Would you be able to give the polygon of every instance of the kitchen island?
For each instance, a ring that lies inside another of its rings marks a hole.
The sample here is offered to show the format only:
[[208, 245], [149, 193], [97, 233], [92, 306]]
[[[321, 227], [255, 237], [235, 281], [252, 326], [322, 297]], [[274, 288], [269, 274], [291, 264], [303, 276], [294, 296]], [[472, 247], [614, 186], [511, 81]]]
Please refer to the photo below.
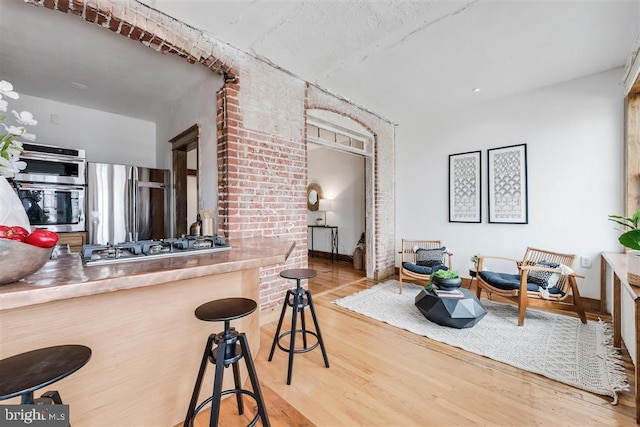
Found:
[[[79, 254], [61, 253], [58, 259], [49, 261], [40, 271], [18, 282], [0, 286], [0, 358], [43, 347], [67, 344], [81, 344], [92, 348], [92, 359], [79, 371], [47, 388], [60, 391], [64, 403], [69, 404], [72, 426], [170, 426], [180, 423], [185, 415], [204, 346], [209, 334], [219, 332], [224, 325], [199, 321], [194, 316], [194, 309], [204, 302], [225, 297], [242, 296], [259, 301], [259, 271], [261, 267], [283, 264], [293, 249], [295, 243], [273, 239], [244, 239], [230, 242], [231, 250], [137, 262], [83, 266]], [[259, 311], [232, 324], [237, 330], [246, 332], [255, 358], [259, 348]], [[209, 366], [201, 397], [211, 393], [213, 370]], [[20, 403], [16, 398], [2, 402], [6, 404]], [[233, 380], [229, 372], [224, 381]]]

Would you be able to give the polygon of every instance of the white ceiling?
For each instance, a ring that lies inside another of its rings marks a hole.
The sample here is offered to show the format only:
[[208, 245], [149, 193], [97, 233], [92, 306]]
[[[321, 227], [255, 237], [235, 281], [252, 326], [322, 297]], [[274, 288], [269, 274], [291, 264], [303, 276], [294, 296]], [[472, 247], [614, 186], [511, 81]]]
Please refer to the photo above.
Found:
[[[221, 40], [252, 54], [270, 61], [310, 82], [318, 84], [398, 123], [419, 119], [430, 113], [480, 102], [553, 84], [624, 66], [640, 28], [640, 2], [636, 0], [502, 0], [374, 1], [180, 0], [142, 0], [148, 5], [209, 33]], [[110, 31], [84, 22], [76, 17], [24, 4], [19, 0], [1, 0], [0, 5], [0, 78], [11, 81], [18, 89], [30, 94], [152, 120], [154, 107], [178, 96], [182, 89], [178, 81], [194, 85], [211, 74], [204, 67], [190, 64], [172, 55], [162, 55]], [[86, 92], [69, 88], [73, 81], [88, 85]]]

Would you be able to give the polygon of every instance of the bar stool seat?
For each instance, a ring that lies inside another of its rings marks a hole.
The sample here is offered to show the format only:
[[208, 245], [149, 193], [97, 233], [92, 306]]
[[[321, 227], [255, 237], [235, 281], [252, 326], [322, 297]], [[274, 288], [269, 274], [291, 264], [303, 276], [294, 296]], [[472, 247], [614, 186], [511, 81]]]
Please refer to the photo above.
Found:
[[[326, 368], [329, 368], [329, 362], [317, 318], [311, 294], [308, 290], [301, 288], [301, 280], [309, 279], [317, 276], [317, 272], [312, 269], [290, 269], [280, 272], [280, 276], [287, 279], [292, 279], [296, 280], [296, 290], [287, 290], [281, 313], [272, 344], [268, 361], [272, 360], [276, 346], [289, 354], [287, 381], [287, 385], [291, 384], [293, 361], [294, 354], [305, 353], [311, 351], [320, 346]], [[292, 307], [292, 313], [291, 330], [281, 333], [281, 328], [287, 307]], [[305, 315], [304, 311], [305, 307], [309, 307], [315, 327], [315, 331], [306, 329]], [[301, 335], [303, 342], [302, 348], [296, 348], [295, 342], [297, 333]], [[308, 335], [315, 337], [317, 341], [312, 345], [308, 347], [307, 340]], [[283, 346], [279, 341], [287, 336], [291, 337], [290, 338], [288, 347]], [[300, 312], [301, 326], [300, 330], [297, 327], [297, 316]]]
[[[211, 334], [207, 341], [187, 414], [184, 423], [185, 427], [192, 426], [195, 416], [210, 402], [211, 408], [210, 426], [218, 426], [220, 404], [222, 395], [235, 394], [237, 400], [238, 412], [241, 416], [244, 411], [244, 407], [242, 395], [247, 395], [253, 398], [257, 404], [257, 413], [248, 425], [253, 427], [260, 418], [264, 426], [270, 426], [264, 402], [245, 333], [240, 333], [230, 326], [231, 321], [250, 315], [257, 309], [257, 303], [251, 299], [243, 298], [225, 298], [204, 303], [195, 310], [195, 316], [200, 320], [212, 322], [224, 321], [224, 331], [217, 334]], [[214, 386], [212, 395], [206, 399], [196, 407], [203, 379], [208, 362], [213, 363], [215, 367]], [[244, 359], [253, 391], [241, 388], [238, 361]], [[232, 366], [234, 377], [234, 389], [222, 391], [224, 368]], [[218, 345], [214, 350], [213, 344]]]
[[[34, 404], [34, 391], [48, 386], [68, 376], [78, 370], [88, 362], [91, 356], [91, 348], [81, 345], [62, 345], [38, 349], [16, 355], [0, 360], [0, 400], [4, 400], [21, 395], [21, 404]], [[50, 399], [52, 403], [63, 404], [58, 391], [46, 392], [43, 398]]]

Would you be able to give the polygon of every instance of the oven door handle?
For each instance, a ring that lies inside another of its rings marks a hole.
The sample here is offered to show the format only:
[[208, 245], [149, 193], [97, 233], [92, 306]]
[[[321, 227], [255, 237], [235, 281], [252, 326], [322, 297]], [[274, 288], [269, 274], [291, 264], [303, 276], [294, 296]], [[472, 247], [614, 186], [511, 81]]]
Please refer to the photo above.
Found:
[[60, 184], [60, 185], [45, 183], [29, 183], [14, 181], [15, 185], [21, 190], [52, 190], [71, 191], [75, 190], [78, 191], [86, 189], [84, 186], [66, 185]]
[[49, 161], [63, 163], [70, 163], [81, 164], [86, 163], [86, 159], [80, 159], [73, 157], [64, 156], [52, 154], [46, 154], [46, 155], [38, 153], [24, 151], [20, 156], [23, 159], [27, 159]]

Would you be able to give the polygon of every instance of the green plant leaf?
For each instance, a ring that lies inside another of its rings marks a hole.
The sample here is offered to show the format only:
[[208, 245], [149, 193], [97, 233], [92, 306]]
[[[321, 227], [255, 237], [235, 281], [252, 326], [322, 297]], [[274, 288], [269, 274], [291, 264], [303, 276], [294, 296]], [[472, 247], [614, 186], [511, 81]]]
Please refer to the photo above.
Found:
[[638, 227], [633, 225], [633, 220], [630, 218], [614, 215], [609, 215], [609, 220], [619, 224], [625, 227], [632, 228], [632, 229]]
[[625, 232], [619, 238], [619, 242], [624, 246], [630, 249], [640, 250], [640, 229], [636, 229]]
[[454, 270], [438, 270], [430, 276], [435, 277], [437, 277], [443, 279], [450, 279], [459, 278], [458, 273]]

